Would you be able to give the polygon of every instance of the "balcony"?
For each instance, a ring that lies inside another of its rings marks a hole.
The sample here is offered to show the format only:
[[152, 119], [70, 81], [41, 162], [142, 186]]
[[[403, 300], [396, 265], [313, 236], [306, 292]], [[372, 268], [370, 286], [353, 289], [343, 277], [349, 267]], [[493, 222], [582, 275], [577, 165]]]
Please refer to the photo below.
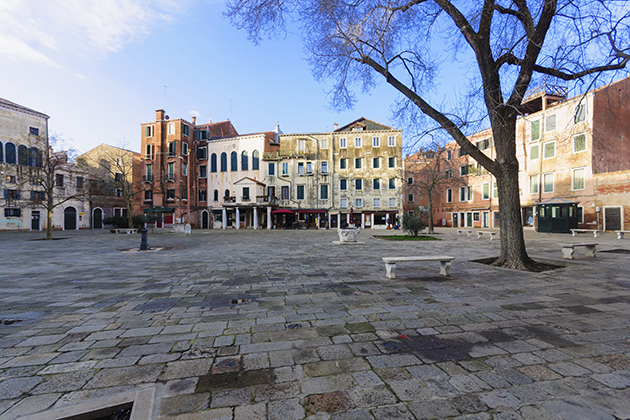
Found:
[[223, 200], [223, 204], [232, 204], [236, 203], [236, 197], [232, 196], [233, 197], [224, 197]]
[[277, 197], [268, 195], [263, 195], [265, 196], [257, 196], [256, 198], [256, 202], [262, 204], [269, 204], [276, 205], [278, 201]]

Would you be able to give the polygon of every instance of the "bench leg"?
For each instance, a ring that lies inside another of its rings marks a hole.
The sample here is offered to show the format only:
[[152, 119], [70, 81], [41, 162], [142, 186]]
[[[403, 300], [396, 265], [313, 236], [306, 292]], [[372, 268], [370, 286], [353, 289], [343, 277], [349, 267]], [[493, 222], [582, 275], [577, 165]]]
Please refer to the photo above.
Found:
[[396, 264], [392, 263], [387, 263], [385, 264], [386, 272], [386, 277], [391, 279], [395, 279], [396, 278], [395, 274]]
[[492, 241], [493, 240], [495, 235], [494, 234], [490, 234], [490, 241]]
[[617, 238], [619, 239], [623, 239], [624, 235], [624, 233], [622, 232], [617, 232]]
[[472, 232], [468, 232], [467, 235], [467, 237], [470, 237], [472, 234]]
[[569, 247], [565, 247], [563, 248], [562, 249], [563, 255], [563, 259], [568, 259], [573, 260], [574, 248]]
[[576, 231], [572, 231], [572, 236], [575, 236], [573, 237], [577, 236], [577, 232]]
[[596, 257], [596, 245], [592, 245], [594, 246], [585, 246], [586, 250], [585, 255], [588, 257]]
[[478, 239], [482, 237], [483, 234], [481, 232], [477, 232], [477, 237]]
[[595, 238], [599, 237], [599, 232], [595, 231], [596, 232], [593, 232]]
[[440, 261], [440, 274], [443, 276], [450, 276], [451, 261]]

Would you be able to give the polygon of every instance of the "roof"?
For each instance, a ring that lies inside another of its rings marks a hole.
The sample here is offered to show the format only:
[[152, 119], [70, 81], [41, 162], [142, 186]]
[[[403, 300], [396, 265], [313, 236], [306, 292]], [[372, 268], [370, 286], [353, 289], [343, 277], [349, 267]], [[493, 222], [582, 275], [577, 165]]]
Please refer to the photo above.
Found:
[[38, 111], [23, 106], [7, 100], [0, 97], [0, 106], [17, 111], [23, 112], [38, 116], [47, 119], [51, 117]]
[[363, 127], [365, 131], [373, 131], [394, 130], [394, 128], [376, 122], [371, 120], [364, 117], [358, 119], [335, 130], [333, 132], [352, 131], [354, 127]]
[[237, 131], [232, 124], [230, 120], [222, 121], [222, 122], [202, 124], [195, 127], [198, 129], [205, 129], [209, 131], [208, 138], [210, 139], [217, 138], [230, 137], [234, 137], [239, 135]]

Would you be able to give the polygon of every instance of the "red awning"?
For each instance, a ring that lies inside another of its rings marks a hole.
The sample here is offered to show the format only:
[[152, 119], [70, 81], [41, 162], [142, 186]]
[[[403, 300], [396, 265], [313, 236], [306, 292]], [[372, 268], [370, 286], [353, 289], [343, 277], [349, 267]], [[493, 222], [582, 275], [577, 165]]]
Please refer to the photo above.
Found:
[[295, 212], [291, 210], [285, 209], [279, 209], [271, 211], [271, 214], [294, 214]]
[[327, 211], [325, 210], [298, 210], [298, 213], [324, 213]]

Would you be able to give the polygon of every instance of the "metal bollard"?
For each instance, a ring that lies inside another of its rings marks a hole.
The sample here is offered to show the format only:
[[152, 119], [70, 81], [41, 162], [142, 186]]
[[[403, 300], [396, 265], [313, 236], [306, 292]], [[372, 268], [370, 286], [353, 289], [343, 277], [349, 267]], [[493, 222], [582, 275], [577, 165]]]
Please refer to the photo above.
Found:
[[149, 250], [148, 239], [148, 231], [146, 228], [142, 228], [140, 232], [141, 232], [141, 238], [140, 251], [144, 251]]

